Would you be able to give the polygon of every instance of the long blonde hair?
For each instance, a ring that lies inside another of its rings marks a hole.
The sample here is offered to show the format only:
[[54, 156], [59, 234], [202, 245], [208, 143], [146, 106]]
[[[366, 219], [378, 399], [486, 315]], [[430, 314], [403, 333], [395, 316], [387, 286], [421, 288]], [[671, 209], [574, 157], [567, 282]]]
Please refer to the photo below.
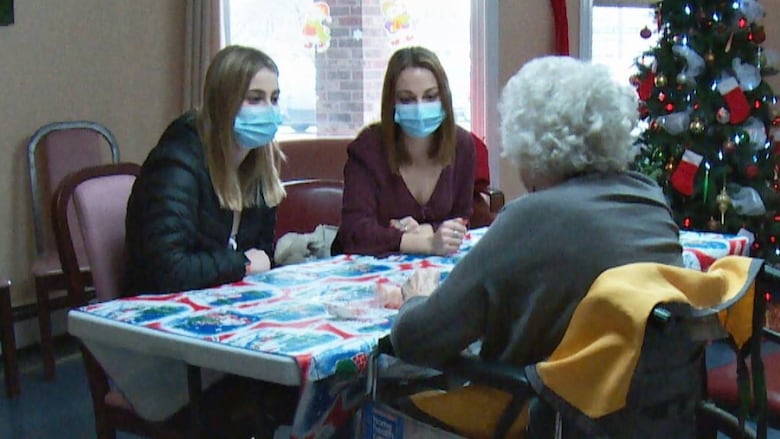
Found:
[[445, 117], [439, 129], [434, 132], [434, 145], [428, 155], [438, 163], [445, 166], [450, 164], [454, 161], [456, 149], [456, 127], [452, 102], [451, 92], [446, 74], [437, 56], [431, 50], [418, 46], [400, 48], [389, 59], [383, 86], [381, 108], [381, 119], [380, 123], [383, 143], [387, 149], [390, 167], [394, 173], [398, 173], [400, 166], [408, 163], [412, 160], [402, 142], [401, 128], [394, 120], [397, 82], [403, 70], [410, 67], [418, 67], [427, 69], [432, 73], [436, 80], [439, 92], [439, 98], [445, 113]]
[[278, 205], [286, 194], [279, 175], [279, 170], [284, 156], [277, 142], [273, 141], [266, 147], [256, 148], [249, 152], [235, 173], [228, 164], [236, 144], [234, 133], [234, 121], [244, 99], [251, 80], [260, 69], [267, 68], [278, 75], [278, 68], [270, 57], [257, 49], [235, 45], [225, 47], [216, 54], [207, 71], [203, 91], [203, 100], [197, 116], [197, 129], [203, 144], [207, 168], [221, 207], [239, 211], [247, 207], [261, 206], [263, 202], [270, 207]]

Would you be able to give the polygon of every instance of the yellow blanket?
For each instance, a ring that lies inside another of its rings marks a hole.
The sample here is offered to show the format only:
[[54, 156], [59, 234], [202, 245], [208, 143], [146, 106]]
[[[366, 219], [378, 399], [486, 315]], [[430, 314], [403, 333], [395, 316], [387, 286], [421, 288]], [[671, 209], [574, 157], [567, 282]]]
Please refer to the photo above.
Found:
[[760, 268], [760, 261], [740, 256], [728, 256], [715, 262], [706, 273], [683, 268], [651, 263], [630, 264], [605, 271], [596, 279], [586, 296], [577, 307], [561, 342], [549, 358], [536, 366], [537, 372], [547, 387], [591, 418], [597, 418], [616, 411], [624, 407], [632, 376], [640, 354], [647, 319], [655, 305], [665, 302], [685, 302], [699, 309], [707, 308], [719, 313], [721, 320], [739, 343], [746, 342], [751, 333], [753, 296], [753, 281]]
[[[761, 267], [761, 261], [741, 256], [727, 256], [715, 262], [707, 273], [655, 263], [635, 263], [607, 270], [598, 277], [576, 309], [560, 344], [546, 361], [537, 364], [536, 369], [544, 385], [592, 419], [598, 418], [621, 409], [625, 406], [630, 383], [639, 358], [648, 317], [657, 304], [667, 302], [683, 302], [699, 309], [708, 309], [719, 314], [721, 321], [739, 344], [746, 342], [752, 331], [753, 282]], [[481, 386], [469, 386], [449, 393], [428, 393], [415, 395], [412, 400], [418, 408], [452, 426], [467, 437], [490, 437], [500, 415], [509, 400], [508, 394]], [[525, 412], [511, 430], [510, 437], [518, 437], [528, 416]]]

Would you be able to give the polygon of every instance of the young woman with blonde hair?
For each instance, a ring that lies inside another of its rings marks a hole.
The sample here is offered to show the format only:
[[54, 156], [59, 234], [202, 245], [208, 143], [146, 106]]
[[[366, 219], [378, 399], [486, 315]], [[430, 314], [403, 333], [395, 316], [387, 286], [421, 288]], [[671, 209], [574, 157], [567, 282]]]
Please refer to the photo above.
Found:
[[145, 161], [129, 200], [126, 221], [127, 268], [126, 273], [126, 294], [170, 292], [203, 288], [236, 281], [249, 274], [270, 269], [275, 223], [275, 208], [285, 195], [278, 171], [283, 155], [273, 139], [281, 120], [278, 105], [279, 94], [278, 69], [273, 60], [261, 51], [249, 47], [230, 46], [223, 49], [214, 57], [207, 71], [200, 108], [187, 112], [171, 123]]

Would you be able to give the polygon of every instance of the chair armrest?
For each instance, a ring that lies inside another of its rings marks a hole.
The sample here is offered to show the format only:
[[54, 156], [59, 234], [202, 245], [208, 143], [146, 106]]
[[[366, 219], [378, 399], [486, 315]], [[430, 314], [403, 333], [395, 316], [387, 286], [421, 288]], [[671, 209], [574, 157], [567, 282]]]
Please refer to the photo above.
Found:
[[502, 413], [493, 432], [493, 438], [505, 438], [529, 399], [536, 393], [530, 385], [523, 369], [500, 363], [488, 362], [469, 354], [462, 354], [442, 368], [445, 375], [454, 375], [461, 378], [466, 378], [471, 382], [507, 392], [513, 397]]
[[720, 432], [731, 438], [756, 438], [756, 432], [749, 426], [740, 427], [738, 418], [732, 414], [718, 407], [711, 402], [701, 401], [697, 407], [698, 428], [713, 429], [715, 431], [698, 431], [698, 437], [706, 437], [715, 432]]
[[504, 364], [485, 361], [472, 355], [462, 354], [457, 358], [447, 364], [441, 369], [444, 373], [467, 379], [474, 383], [480, 384], [498, 389], [510, 393], [515, 396], [522, 395], [529, 396], [534, 393], [530, 386], [523, 369]]
[[488, 186], [479, 190], [480, 193], [489, 205], [489, 211], [492, 213], [496, 213], [500, 211], [504, 206], [505, 202], [505, 196], [502, 190], [492, 187]]

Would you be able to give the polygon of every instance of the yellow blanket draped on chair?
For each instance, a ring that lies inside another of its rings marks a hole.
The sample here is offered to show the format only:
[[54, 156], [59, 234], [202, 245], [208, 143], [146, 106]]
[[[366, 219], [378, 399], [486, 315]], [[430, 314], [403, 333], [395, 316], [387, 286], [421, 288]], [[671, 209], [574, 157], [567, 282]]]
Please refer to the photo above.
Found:
[[[536, 369], [545, 386], [585, 414], [594, 419], [624, 408], [632, 377], [640, 355], [648, 317], [657, 304], [669, 302], [687, 303], [697, 309], [708, 309], [718, 314], [721, 321], [739, 344], [746, 342], [752, 332], [753, 282], [761, 267], [761, 260], [738, 256], [727, 256], [715, 262], [706, 273], [683, 268], [654, 263], [635, 263], [607, 270], [598, 277], [576, 309], [560, 343], [548, 359], [536, 365]], [[478, 385], [472, 385], [444, 393], [426, 392], [412, 396], [412, 401], [419, 409], [449, 425], [465, 436], [475, 438], [490, 437], [502, 412], [508, 403], [511, 396], [500, 391]], [[525, 412], [510, 430], [509, 437], [520, 437], [527, 416]]]

